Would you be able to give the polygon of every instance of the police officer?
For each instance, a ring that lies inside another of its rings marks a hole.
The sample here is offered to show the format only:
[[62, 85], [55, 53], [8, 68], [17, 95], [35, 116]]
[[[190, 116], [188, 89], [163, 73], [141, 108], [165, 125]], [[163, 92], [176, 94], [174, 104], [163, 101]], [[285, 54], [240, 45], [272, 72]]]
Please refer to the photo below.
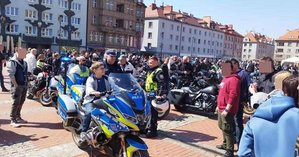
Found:
[[[154, 56], [149, 59], [148, 62], [149, 69], [146, 76], [147, 76], [145, 86], [146, 92], [156, 91], [156, 98], [166, 97], [167, 91], [168, 93], [167, 86], [167, 79], [165, 79], [163, 71], [159, 66], [158, 64], [159, 62], [158, 58]], [[157, 127], [158, 113], [152, 105], [151, 110], [151, 116], [152, 114], [151, 120], [151, 124], [150, 131], [146, 136], [146, 137], [151, 138], [155, 137], [158, 135], [157, 132]]]
[[75, 82], [74, 80], [75, 85], [76, 84], [82, 84], [85, 82], [79, 82], [79, 81], [75, 79], [77, 78], [83, 78], [87, 79], [90, 74], [89, 71], [89, 69], [86, 65], [85, 67], [86, 59], [84, 56], [79, 56], [81, 57], [77, 57], [77, 59], [79, 62], [79, 64], [74, 66], [74, 67], [71, 68], [69, 73], [73, 75], [74, 75]]
[[21, 122], [22, 123], [27, 123], [27, 121], [23, 120], [21, 117], [21, 110], [26, 98], [27, 90], [27, 75], [28, 71], [27, 64], [24, 60], [24, 59], [26, 55], [26, 49], [18, 49], [14, 57], [12, 57], [8, 64], [8, 70], [9, 76], [11, 80], [12, 86], [12, 94], [13, 102], [10, 116], [11, 118], [11, 126], [16, 127], [20, 127]]

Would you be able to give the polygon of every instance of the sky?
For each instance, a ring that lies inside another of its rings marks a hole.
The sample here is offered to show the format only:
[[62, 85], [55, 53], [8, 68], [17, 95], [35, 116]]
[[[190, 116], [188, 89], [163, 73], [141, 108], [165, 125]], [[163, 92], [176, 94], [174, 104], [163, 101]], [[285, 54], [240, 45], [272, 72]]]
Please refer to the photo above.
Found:
[[[164, 1], [164, 5], [173, 5], [173, 9], [176, 11], [181, 10], [181, 11], [193, 14], [196, 17], [201, 18], [204, 16], [211, 16], [213, 21], [223, 24], [233, 24], [235, 30], [244, 35], [250, 31], [254, 31], [258, 33], [264, 34], [270, 37], [275, 38], [284, 35], [287, 31], [299, 28], [299, 0], [156, 0], [157, 5], [161, 6]], [[144, 0], [144, 3], [148, 6], [155, 1], [155, 0]]]

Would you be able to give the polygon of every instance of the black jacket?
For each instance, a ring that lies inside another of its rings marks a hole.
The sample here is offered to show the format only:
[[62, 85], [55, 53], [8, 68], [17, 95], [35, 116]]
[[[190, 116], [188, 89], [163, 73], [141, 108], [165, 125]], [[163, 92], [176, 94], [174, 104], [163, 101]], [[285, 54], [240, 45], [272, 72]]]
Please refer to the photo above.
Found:
[[112, 65], [107, 63], [107, 60], [104, 61], [105, 71], [105, 75], [109, 76], [110, 73], [122, 73], [122, 70], [120, 66], [119, 67], [119, 63], [118, 65], [116, 60], [114, 64], [112, 64]]

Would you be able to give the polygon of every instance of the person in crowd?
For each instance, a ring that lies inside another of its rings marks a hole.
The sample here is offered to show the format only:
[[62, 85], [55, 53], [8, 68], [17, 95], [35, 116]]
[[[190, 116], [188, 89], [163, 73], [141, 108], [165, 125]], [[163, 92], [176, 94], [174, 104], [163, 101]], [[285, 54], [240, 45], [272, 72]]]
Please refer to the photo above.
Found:
[[12, 85], [11, 89], [12, 93], [13, 102], [10, 116], [11, 118], [11, 126], [16, 127], [20, 127], [20, 124], [25, 123], [27, 123], [27, 121], [21, 118], [21, 110], [26, 98], [27, 91], [28, 85], [27, 87], [28, 81], [27, 77], [28, 71], [27, 67], [28, 68], [27, 64], [24, 60], [26, 56], [26, 50], [24, 49], [18, 49], [14, 57], [12, 57], [8, 63], [8, 72]]
[[236, 124], [235, 131], [235, 136], [236, 142], [239, 146], [240, 139], [243, 131], [243, 111], [244, 103], [248, 103], [249, 101], [249, 94], [250, 94], [248, 89], [250, 85], [251, 82], [250, 73], [249, 71], [241, 69], [238, 60], [234, 59], [231, 59], [231, 61], [233, 65], [233, 71], [236, 71], [237, 74], [240, 78], [240, 96], [238, 106], [239, 104], [237, 113], [235, 117], [235, 126]]
[[86, 52], [85, 51], [84, 56], [86, 60], [86, 63], [85, 64], [88, 68], [91, 67], [92, 63], [90, 52]]
[[277, 156], [294, 156], [296, 140], [299, 134], [299, 126], [298, 121], [299, 117], [298, 100], [298, 76], [292, 75], [288, 72], [283, 72], [276, 75], [275, 82], [280, 79], [280, 83], [275, 84], [275, 88], [283, 92], [277, 92], [271, 96], [265, 96], [265, 98], [260, 98], [265, 100], [257, 109], [249, 122], [247, 122], [246, 126], [242, 135], [240, 144], [238, 152], [238, 157], [249, 157], [256, 156], [254, 157]]
[[5, 87], [4, 83], [4, 79], [2, 71], [3, 69], [3, 67], [6, 63], [5, 64], [6, 60], [6, 59], [3, 53], [3, 51], [0, 51], [0, 81], [2, 92], [9, 92], [9, 90]]
[[[233, 133], [234, 121], [234, 117], [236, 114], [238, 110], [240, 94], [240, 78], [236, 73], [236, 71], [234, 71], [233, 64], [230, 60], [228, 60], [224, 62], [228, 65], [229, 65], [228, 69], [224, 69], [222, 65], [222, 74], [226, 73], [226, 77], [224, 74], [224, 78], [219, 86], [219, 94], [217, 99], [218, 117], [218, 123], [219, 127], [222, 131], [223, 135], [223, 143], [220, 145], [215, 146], [219, 149], [223, 149], [227, 151], [225, 153], [224, 156], [227, 157], [232, 157], [235, 155], [233, 154], [234, 148], [234, 137]], [[224, 71], [227, 70], [226, 72]]]
[[[166, 82], [169, 82], [170, 80], [169, 72], [168, 68], [167, 64], [168, 65], [170, 58], [168, 57], [167, 56], [164, 60], [162, 65], [160, 66], [163, 72], [164, 77]], [[169, 91], [169, 84], [167, 84], [165, 85], [168, 91]]]
[[92, 62], [96, 62], [100, 60], [100, 59], [97, 53], [93, 53], [92, 56]]
[[[91, 67], [90, 69], [92, 73], [88, 78], [86, 82], [86, 94], [84, 98], [83, 107], [84, 107], [85, 115], [83, 120], [83, 124], [81, 136], [83, 139], [86, 134], [86, 131], [88, 131], [91, 120], [91, 113], [93, 109], [93, 104], [91, 103], [94, 99], [96, 97], [102, 97], [101, 93], [108, 91], [111, 91], [107, 76], [105, 76], [105, 71], [104, 64], [101, 62], [94, 62]], [[106, 108], [104, 103], [103, 103], [102, 100], [98, 101], [97, 106], [98, 106], [104, 109]], [[90, 96], [93, 95], [95, 96]]]
[[272, 66], [272, 72], [268, 73], [264, 73], [258, 77], [258, 79], [256, 83], [255, 90], [260, 92], [269, 93], [274, 90], [275, 86], [274, 85], [274, 81], [273, 76], [277, 73], [276, 69], [275, 71], [274, 62], [272, 58], [268, 57], [264, 57], [260, 60], [263, 61], [271, 62]]
[[[166, 96], [168, 92], [167, 86], [166, 86], [168, 83], [164, 77], [163, 71], [160, 67], [159, 69], [159, 61], [157, 57], [155, 55], [148, 60], [149, 71], [148, 71], [146, 77], [145, 88], [146, 92], [153, 92], [153, 90], [156, 94], [156, 98], [158, 99], [162, 97], [166, 97]], [[157, 130], [158, 122], [157, 124], [158, 117], [158, 113], [154, 107], [152, 105], [151, 110], [151, 116], [152, 114], [151, 121], [150, 131], [146, 136], [146, 137], [151, 138], [158, 136]]]
[[37, 64], [36, 56], [37, 54], [37, 50], [35, 49], [31, 49], [29, 53], [27, 54], [25, 59], [24, 59], [27, 63], [28, 67], [28, 71], [29, 75], [32, 74], [33, 74], [33, 70], [36, 68]]
[[81, 56], [77, 58], [79, 64], [76, 65], [72, 67], [69, 71], [70, 74], [73, 79], [74, 77], [74, 84], [83, 84], [86, 80], [90, 74], [89, 72], [90, 72], [88, 68], [85, 64], [86, 62], [86, 58], [83, 56]]
[[126, 55], [122, 55], [117, 59], [119, 60], [119, 64], [121, 68], [122, 72], [126, 73], [130, 73], [134, 76], [136, 76], [136, 70], [133, 65], [129, 62], [127, 61], [127, 57]]
[[105, 58], [104, 62], [105, 70], [105, 74], [108, 75], [111, 73], [121, 73], [122, 71], [122, 70], [118, 63], [116, 59], [116, 53], [115, 51], [110, 49], [105, 52]]
[[47, 65], [45, 62], [46, 57], [45, 56], [44, 54], [39, 54], [37, 58], [36, 66], [37, 67], [33, 69], [33, 74], [37, 76], [40, 72], [42, 72], [45, 66], [46, 65]]
[[180, 63], [177, 56], [173, 55], [175, 56], [172, 56], [168, 64], [168, 68], [169, 68], [170, 75], [174, 74], [178, 72]]
[[61, 71], [60, 67], [61, 69], [61, 62], [60, 57], [61, 57], [59, 53], [55, 52], [57, 53], [54, 53], [53, 57], [53, 61], [52, 66], [53, 64], [53, 69], [54, 75], [59, 75]]

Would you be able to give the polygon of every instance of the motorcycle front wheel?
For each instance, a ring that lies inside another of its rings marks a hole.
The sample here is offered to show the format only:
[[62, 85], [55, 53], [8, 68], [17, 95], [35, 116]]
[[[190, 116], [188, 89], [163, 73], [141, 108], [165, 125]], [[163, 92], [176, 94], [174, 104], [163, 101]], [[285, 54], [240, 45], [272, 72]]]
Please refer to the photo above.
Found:
[[73, 132], [72, 130], [72, 136], [73, 140], [78, 147], [78, 148], [82, 149], [86, 149], [88, 146], [87, 140], [86, 142], [84, 139], [84, 141], [81, 139], [80, 134], [78, 131], [74, 130]]
[[[134, 152], [132, 156], [133, 157], [150, 157], [148, 151], [146, 150], [138, 150]], [[121, 151], [119, 155], [120, 156], [115, 156], [118, 157], [123, 157], [123, 152]]]
[[42, 105], [47, 107], [51, 105], [52, 103], [52, 99], [51, 95], [48, 94], [46, 90], [44, 90], [39, 96], [39, 100]]

